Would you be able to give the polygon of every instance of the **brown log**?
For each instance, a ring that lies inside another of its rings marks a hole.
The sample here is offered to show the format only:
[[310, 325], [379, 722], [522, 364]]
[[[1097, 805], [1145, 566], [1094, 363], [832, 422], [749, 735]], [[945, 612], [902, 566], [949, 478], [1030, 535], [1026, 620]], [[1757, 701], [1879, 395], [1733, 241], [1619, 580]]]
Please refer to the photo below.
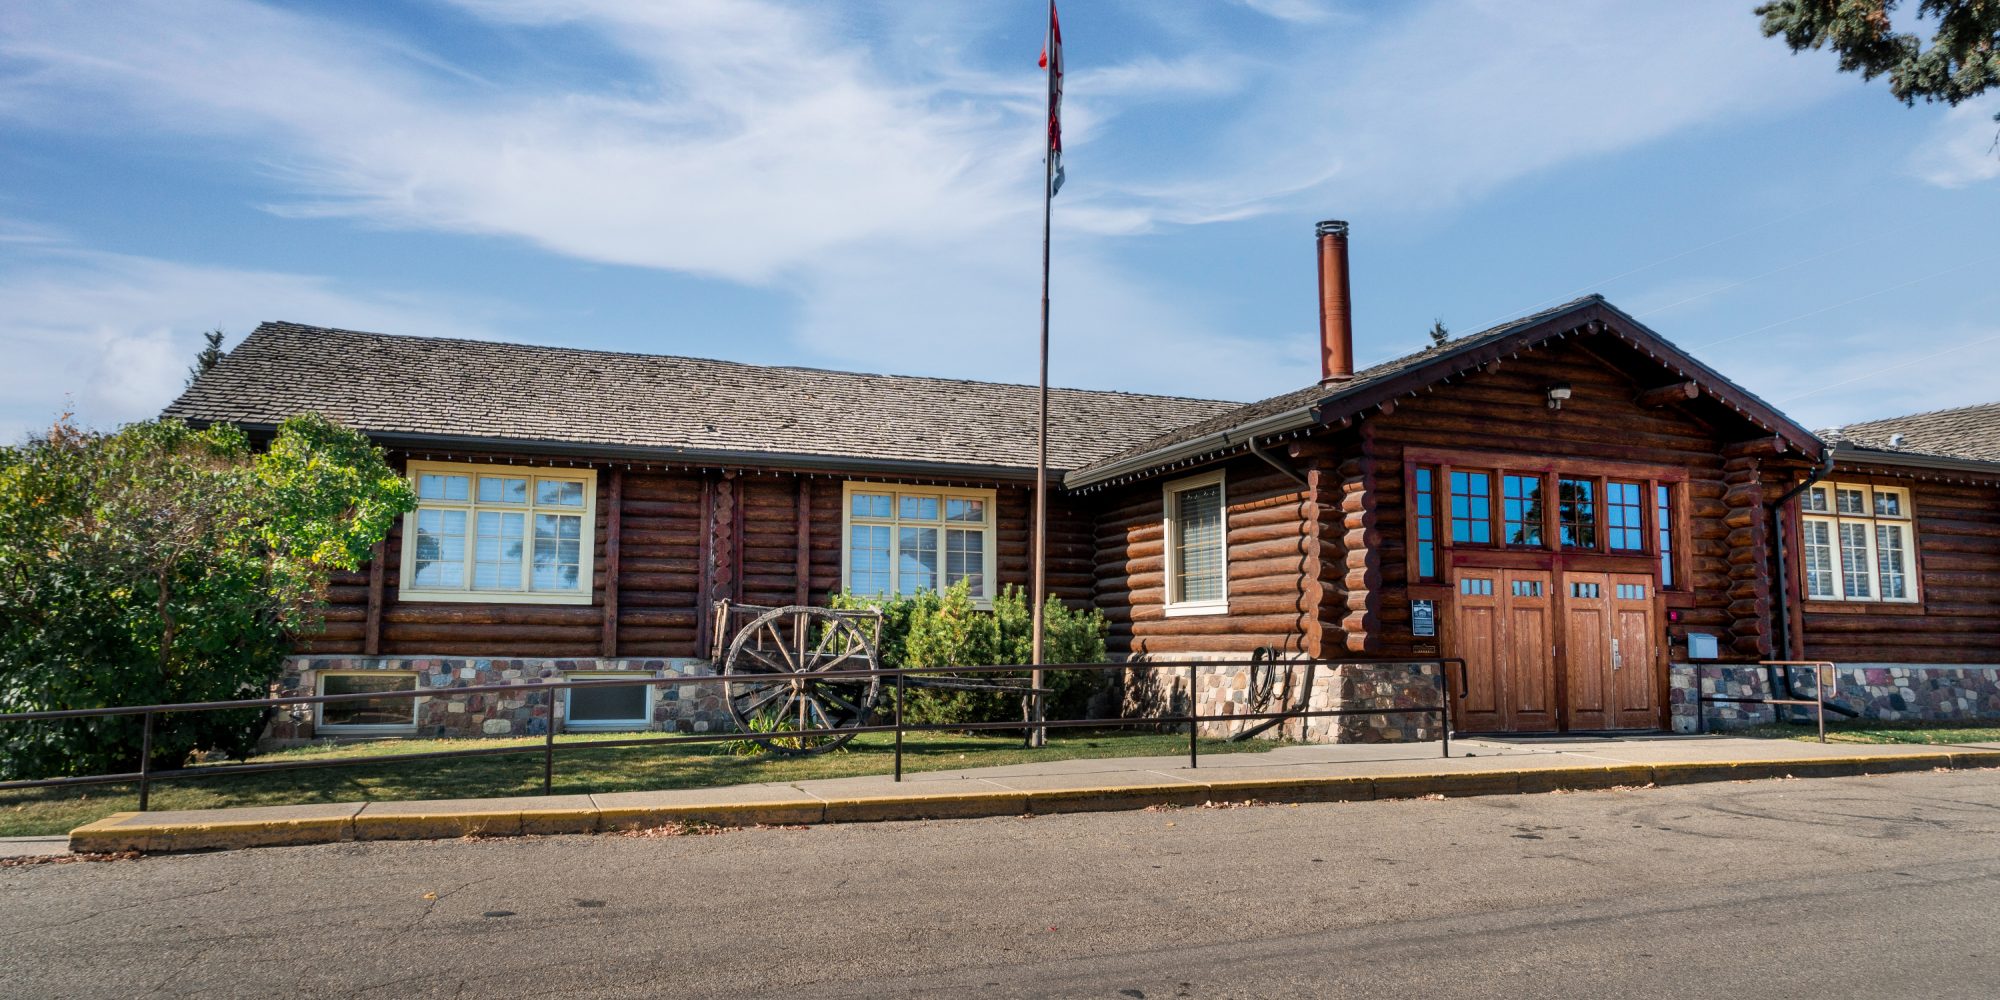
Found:
[[601, 654], [608, 658], [618, 656], [621, 540], [623, 517], [623, 496], [624, 472], [620, 468], [610, 471], [605, 505], [606, 521], [604, 536], [605, 564], [602, 577], [603, 585], [603, 599], [601, 631]]
[[1690, 380], [1656, 387], [1640, 392], [1634, 400], [1638, 405], [1646, 407], [1659, 407], [1674, 403], [1690, 401], [1700, 397], [1700, 388], [1697, 382]]

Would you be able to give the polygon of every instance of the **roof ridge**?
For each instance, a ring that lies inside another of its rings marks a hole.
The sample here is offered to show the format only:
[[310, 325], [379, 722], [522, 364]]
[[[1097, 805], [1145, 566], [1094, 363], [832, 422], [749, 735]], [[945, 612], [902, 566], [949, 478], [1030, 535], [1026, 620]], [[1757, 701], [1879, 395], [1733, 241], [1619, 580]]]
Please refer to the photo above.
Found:
[[[936, 383], [1036, 390], [1039, 385], [941, 376], [858, 371], [802, 365], [774, 365], [688, 355], [626, 351], [481, 338], [385, 333], [278, 320], [261, 322], [237, 347], [268, 328], [275, 328], [444, 344], [463, 344], [654, 360], [686, 361], [768, 371], [786, 371], [854, 377], [925, 381]], [[1205, 397], [1050, 385], [1050, 392], [1070, 392], [1138, 399], [1233, 405], [1244, 405], [1243, 401]]]
[[1830, 431], [1843, 431], [1856, 427], [1867, 427], [1873, 425], [1888, 423], [1996, 407], [2000, 407], [2000, 399], [1986, 402], [1941, 408], [1855, 422], [1826, 429]]

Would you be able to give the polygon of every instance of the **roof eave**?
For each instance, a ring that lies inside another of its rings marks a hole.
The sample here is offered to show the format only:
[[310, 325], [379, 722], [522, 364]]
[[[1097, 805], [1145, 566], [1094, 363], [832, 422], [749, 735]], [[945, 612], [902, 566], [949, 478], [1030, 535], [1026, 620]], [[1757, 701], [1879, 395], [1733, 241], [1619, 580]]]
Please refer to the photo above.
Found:
[[[631, 461], [714, 467], [757, 467], [837, 473], [891, 475], [1012, 483], [1033, 483], [1034, 468], [973, 463], [945, 463], [906, 459], [881, 459], [811, 454], [615, 444], [553, 440], [361, 430], [371, 441], [383, 447], [408, 452], [428, 448], [571, 457], [581, 461], [609, 463]], [[253, 433], [274, 433], [276, 424], [241, 422], [235, 425]]]
[[1873, 464], [1941, 471], [1965, 472], [2000, 477], [2000, 461], [1995, 461], [1869, 449], [1846, 444], [1836, 444], [1833, 448], [1833, 457], [1836, 463]]
[[1320, 400], [1311, 404], [1287, 410], [1240, 425], [1099, 466], [1087, 466], [1063, 477], [1062, 484], [1067, 490], [1078, 490], [1136, 474], [1144, 474], [1174, 463], [1242, 446], [1252, 438], [1285, 433], [1317, 425]]

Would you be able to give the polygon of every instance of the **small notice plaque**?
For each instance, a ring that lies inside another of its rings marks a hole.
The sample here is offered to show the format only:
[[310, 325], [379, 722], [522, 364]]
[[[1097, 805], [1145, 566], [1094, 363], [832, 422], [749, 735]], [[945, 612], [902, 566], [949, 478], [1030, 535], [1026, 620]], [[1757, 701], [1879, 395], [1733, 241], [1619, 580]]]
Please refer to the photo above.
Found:
[[1413, 600], [1411, 606], [1412, 632], [1413, 637], [1436, 637], [1435, 601], [1427, 600]]

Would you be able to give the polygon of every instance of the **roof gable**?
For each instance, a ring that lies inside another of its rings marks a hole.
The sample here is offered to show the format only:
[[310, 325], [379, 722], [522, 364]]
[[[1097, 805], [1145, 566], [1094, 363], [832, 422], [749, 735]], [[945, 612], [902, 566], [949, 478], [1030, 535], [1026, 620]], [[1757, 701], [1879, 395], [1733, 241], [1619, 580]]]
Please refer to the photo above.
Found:
[[1365, 369], [1344, 382], [1309, 386], [1175, 428], [1067, 474], [1064, 484], [1073, 489], [1144, 475], [1170, 464], [1208, 460], [1245, 448], [1248, 438], [1302, 432], [1316, 425], [1362, 418], [1370, 411], [1545, 342], [1581, 335], [1613, 336], [1676, 377], [1697, 383], [1701, 395], [1804, 455], [1819, 455], [1824, 446], [1811, 432], [1747, 390], [1719, 374], [1596, 294], [1529, 316]]

